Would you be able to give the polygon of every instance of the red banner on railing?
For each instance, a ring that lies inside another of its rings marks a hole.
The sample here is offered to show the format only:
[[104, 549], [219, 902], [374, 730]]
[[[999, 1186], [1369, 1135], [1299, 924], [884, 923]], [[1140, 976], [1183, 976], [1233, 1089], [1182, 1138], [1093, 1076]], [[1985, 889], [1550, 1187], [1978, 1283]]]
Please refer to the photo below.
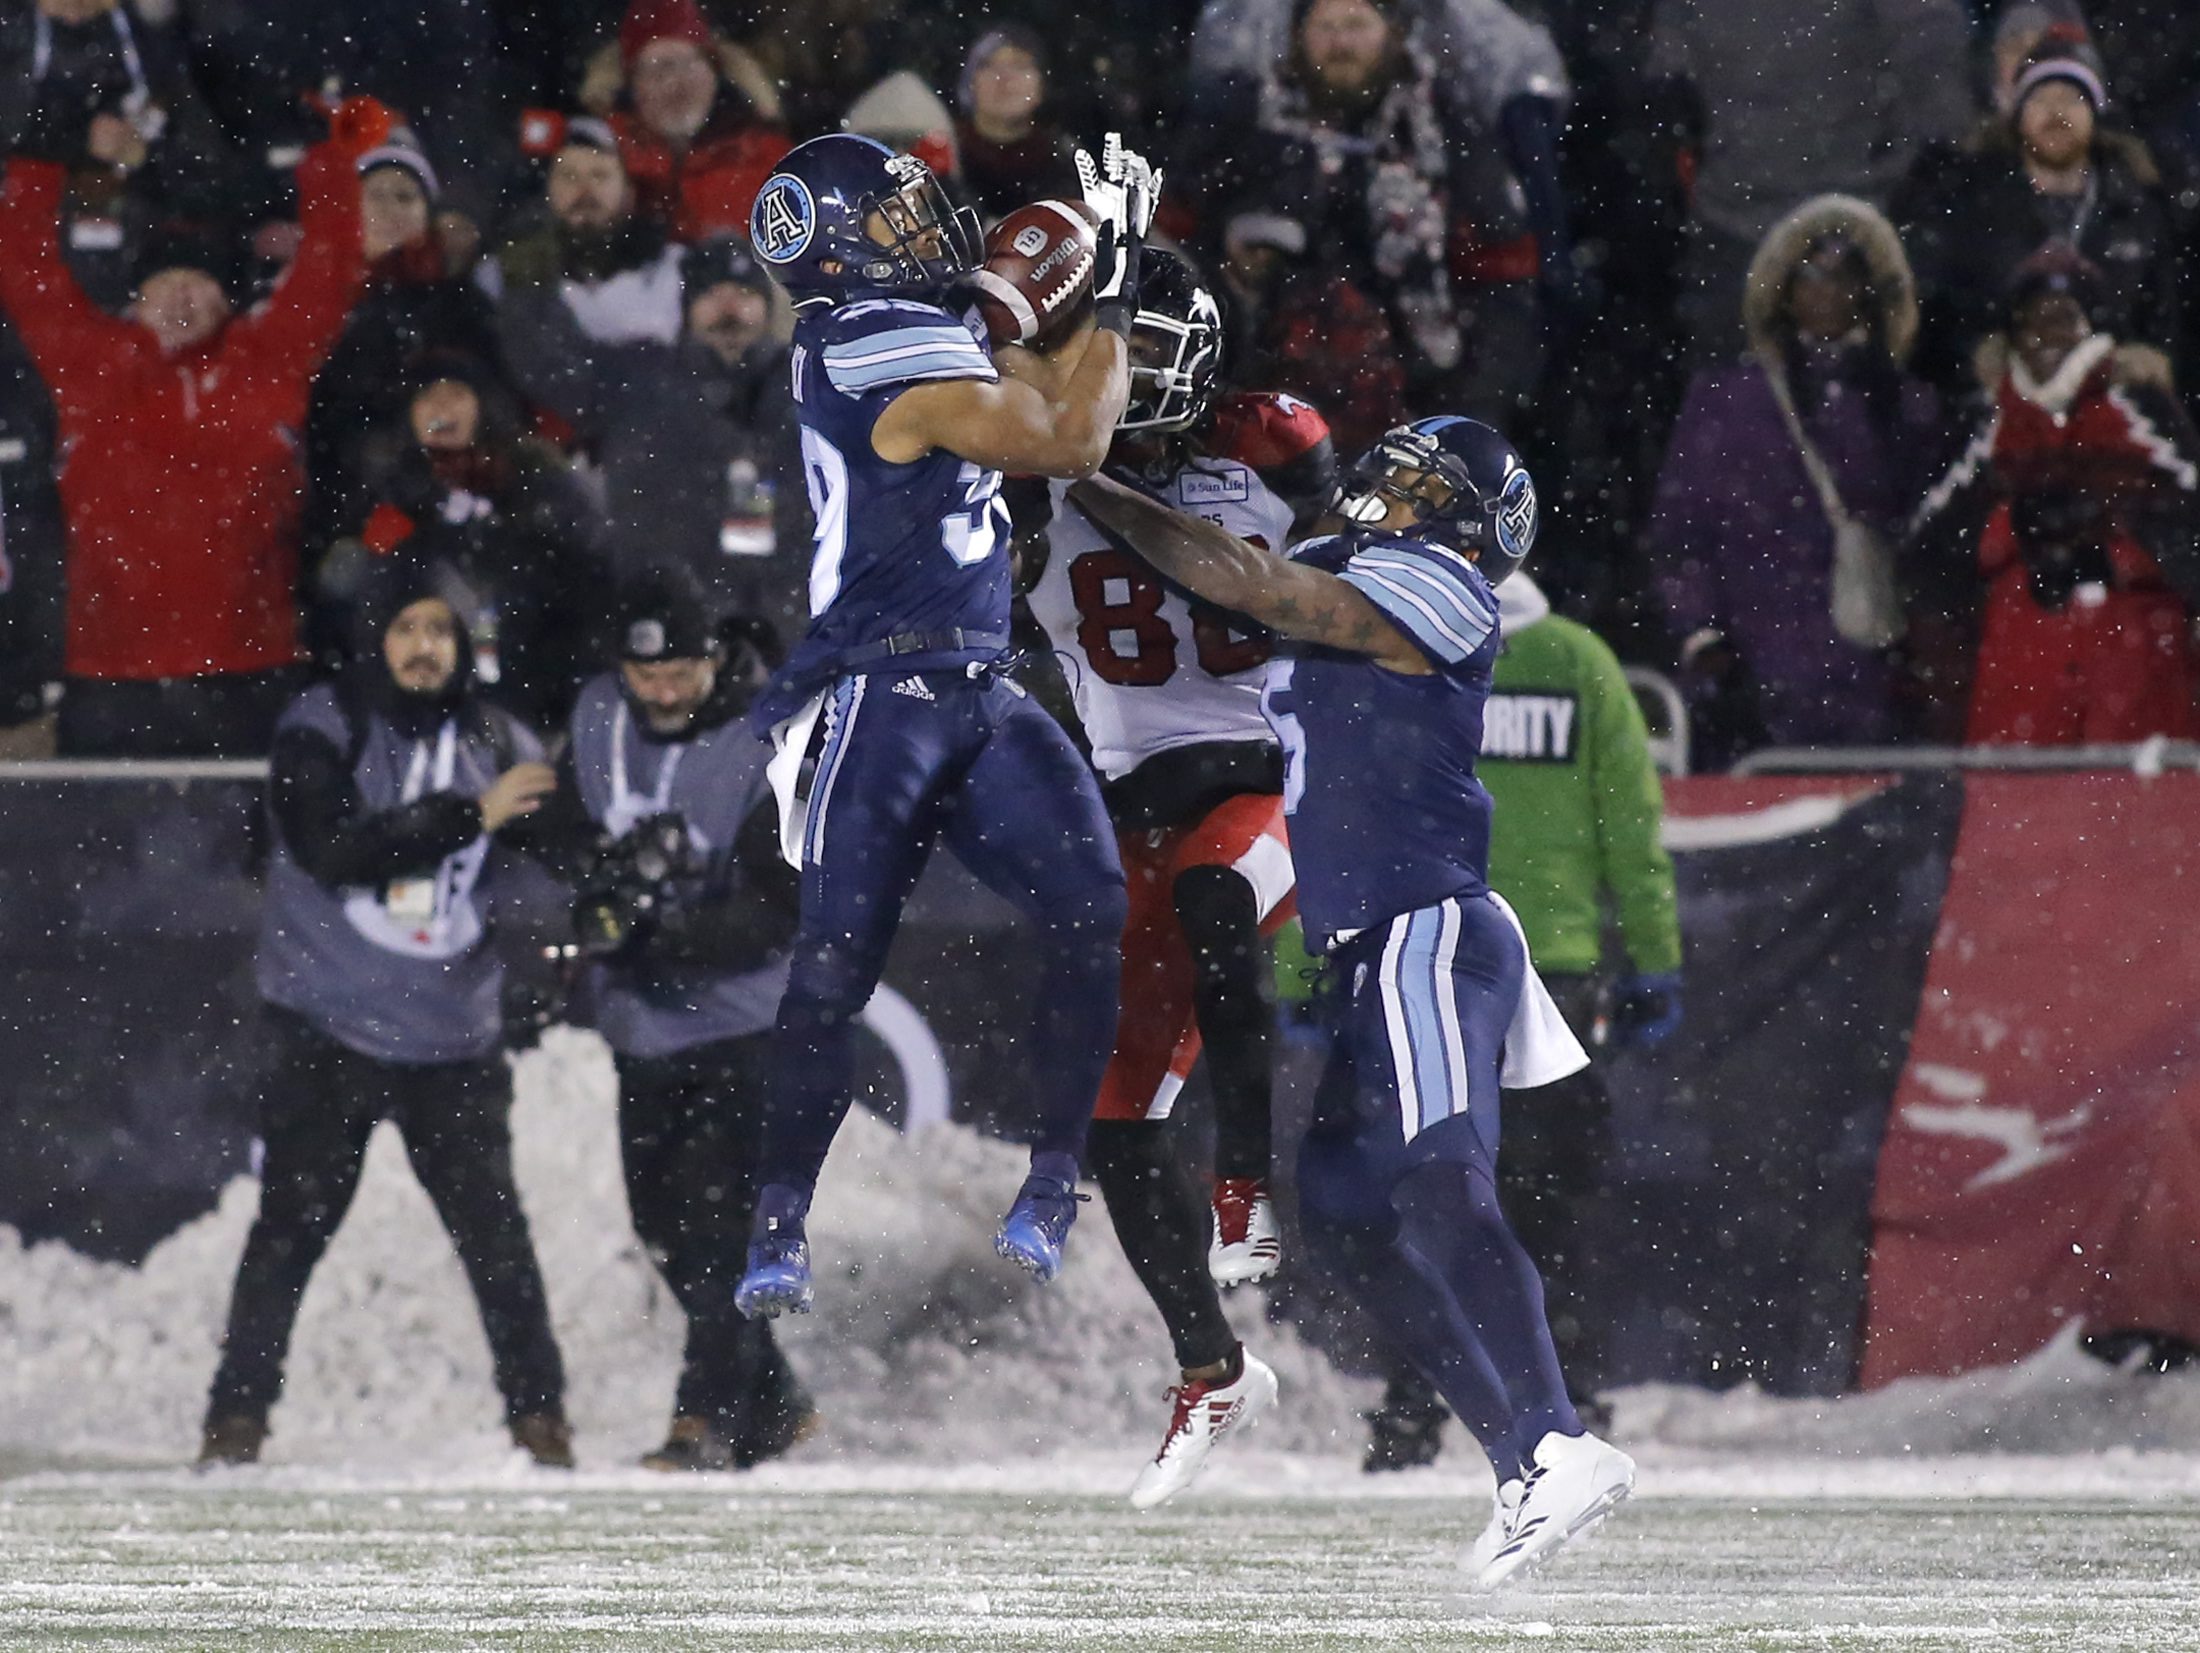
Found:
[[2015, 1360], [2037, 1348], [2073, 1319], [2096, 1331], [2144, 1329], [2200, 1343], [2200, 776], [1973, 776], [1917, 1022], [1880, 1160], [1863, 1379], [1866, 1386]]

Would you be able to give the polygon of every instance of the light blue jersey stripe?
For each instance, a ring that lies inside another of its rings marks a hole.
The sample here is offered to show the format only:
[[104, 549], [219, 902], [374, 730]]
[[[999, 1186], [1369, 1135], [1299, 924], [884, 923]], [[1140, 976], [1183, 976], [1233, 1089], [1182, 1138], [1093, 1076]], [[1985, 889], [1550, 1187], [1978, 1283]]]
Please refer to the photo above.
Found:
[[1497, 606], [1480, 592], [1465, 575], [1465, 568], [1457, 569], [1433, 557], [1413, 557], [1387, 547], [1378, 547], [1355, 557], [1353, 566], [1367, 566], [1384, 572], [1409, 577], [1411, 584], [1441, 600], [1441, 605], [1471, 617], [1485, 630], [1496, 624]]
[[843, 370], [827, 367], [833, 387], [847, 394], [860, 394], [886, 385], [930, 379], [971, 379], [994, 383], [999, 377], [994, 365], [982, 353], [933, 351], [864, 368]]
[[1486, 640], [1496, 624], [1495, 610], [1475, 591], [1440, 565], [1377, 551], [1355, 558], [1347, 572], [1360, 571], [1410, 591], [1422, 599], [1447, 632], [1470, 643], [1469, 654]]
[[1458, 899], [1451, 899], [1394, 919], [1379, 967], [1379, 982], [1404, 1140], [1409, 1142], [1420, 1132], [1470, 1108], [1469, 1061], [1457, 996], [1456, 959], [1465, 924]]
[[1339, 577], [1363, 594], [1410, 635], [1434, 660], [1451, 665], [1466, 659], [1480, 646], [1480, 640], [1471, 640], [1453, 628], [1431, 602], [1388, 575], [1356, 566], [1347, 568]]
[[843, 680], [834, 690], [830, 708], [831, 728], [812, 788], [805, 825], [804, 867], [817, 866], [823, 853], [827, 811], [844, 759], [868, 678], [858, 676]]
[[838, 389], [855, 394], [903, 379], [949, 376], [946, 368], [961, 376], [997, 378], [990, 360], [965, 329], [941, 326], [905, 328], [827, 347], [822, 358], [828, 380]]
[[1402, 1133], [1407, 1142], [1447, 1110], [1442, 1020], [1429, 990], [1441, 926], [1438, 913], [1424, 908], [1397, 920], [1402, 930], [1384, 963], [1391, 979], [1384, 983], [1396, 1011], [1392, 1027], [1392, 1060], [1398, 1082]]
[[975, 351], [978, 347], [973, 336], [967, 329], [943, 324], [900, 328], [855, 339], [835, 341], [826, 346], [823, 357], [830, 362], [860, 363], [899, 350], [954, 345]]

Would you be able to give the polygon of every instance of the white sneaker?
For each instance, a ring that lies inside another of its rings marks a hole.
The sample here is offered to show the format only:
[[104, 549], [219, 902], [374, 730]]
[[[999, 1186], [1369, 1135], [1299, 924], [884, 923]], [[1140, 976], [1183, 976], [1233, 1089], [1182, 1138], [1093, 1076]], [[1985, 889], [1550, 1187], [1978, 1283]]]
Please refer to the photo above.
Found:
[[1593, 1435], [1565, 1436], [1555, 1432], [1546, 1434], [1538, 1444], [1509, 1537], [1474, 1578], [1475, 1589], [1494, 1590], [1547, 1561], [1560, 1547], [1595, 1528], [1633, 1489], [1635, 1466], [1631, 1457]]
[[1525, 1488], [1525, 1481], [1515, 1477], [1497, 1486], [1489, 1522], [1467, 1552], [1466, 1569], [1471, 1578], [1478, 1579], [1510, 1540]]
[[1226, 1435], [1247, 1426], [1276, 1402], [1279, 1385], [1274, 1371], [1250, 1353], [1242, 1354], [1243, 1371], [1234, 1382], [1193, 1381], [1171, 1391], [1176, 1404], [1168, 1432], [1156, 1457], [1142, 1470], [1130, 1494], [1130, 1504], [1141, 1510], [1157, 1506], [1188, 1486], [1202, 1470], [1210, 1450]]
[[1214, 1224], [1209, 1259], [1210, 1274], [1216, 1284], [1225, 1288], [1266, 1280], [1279, 1270], [1281, 1258], [1281, 1233], [1266, 1181], [1258, 1178], [1221, 1178], [1215, 1183], [1212, 1201]]

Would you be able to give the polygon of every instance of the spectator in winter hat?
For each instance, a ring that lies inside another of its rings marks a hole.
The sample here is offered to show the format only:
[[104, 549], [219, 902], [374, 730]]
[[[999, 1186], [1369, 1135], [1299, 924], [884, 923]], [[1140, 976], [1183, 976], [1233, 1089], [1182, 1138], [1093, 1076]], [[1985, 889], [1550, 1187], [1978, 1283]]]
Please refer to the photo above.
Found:
[[784, 293], [771, 283], [744, 241], [731, 235], [710, 239], [690, 251], [684, 271], [685, 325], [677, 340], [610, 343], [590, 338], [555, 294], [541, 288], [515, 288], [497, 316], [506, 357], [527, 396], [571, 426], [590, 450], [604, 489], [610, 563], [621, 580], [669, 563], [683, 568], [730, 611], [760, 615], [791, 637], [808, 622], [807, 581], [811, 527], [787, 363], [791, 315]]
[[955, 120], [943, 101], [912, 70], [896, 70], [869, 88], [850, 106], [842, 122], [843, 129], [920, 158], [959, 200], [962, 190], [961, 167]]
[[248, 755], [262, 751], [300, 655], [296, 605], [301, 470], [293, 434], [304, 421], [311, 379], [340, 330], [364, 278], [356, 159], [386, 139], [391, 119], [378, 103], [351, 99], [298, 171], [304, 244], [267, 303], [234, 320], [206, 254], [155, 250], [127, 321], [97, 311], [61, 262], [55, 229], [63, 169], [19, 157], [11, 161], [0, 205], [0, 298], [53, 394], [71, 459], [60, 485], [69, 523], [66, 681], [59, 740], [77, 756]]
[[[441, 181], [426, 155], [401, 131], [359, 160], [367, 286], [315, 383], [305, 432], [308, 478], [306, 553], [312, 567], [336, 538], [355, 529], [373, 440], [404, 406], [412, 364], [428, 351], [459, 352], [493, 359], [496, 346], [490, 302], [481, 288], [464, 274], [461, 253], [447, 243], [435, 213]], [[331, 635], [313, 635], [308, 643], [316, 655], [333, 653], [341, 640]]]
[[600, 524], [593, 502], [554, 447], [520, 432], [516, 407], [493, 370], [479, 360], [448, 351], [430, 353], [413, 364], [399, 419], [377, 434], [360, 510], [321, 570], [320, 595], [336, 612], [348, 607], [371, 565], [385, 557], [432, 560], [448, 571], [446, 591], [465, 630], [483, 696], [539, 730], [561, 722], [588, 663], [589, 594], [601, 583]]
[[662, 223], [640, 211], [619, 138], [607, 122], [584, 116], [556, 122], [544, 182], [546, 217], [515, 235], [479, 272], [482, 285], [494, 299], [519, 286], [555, 286], [589, 336], [611, 343], [646, 338], [668, 341], [677, 336], [681, 323], [679, 264], [683, 251], [671, 242]]
[[738, 363], [774, 332], [779, 291], [745, 240], [737, 234], [714, 236], [689, 250], [682, 271], [687, 335], [708, 347], [730, 366]]
[[987, 30], [973, 46], [958, 85], [955, 130], [965, 185], [973, 204], [989, 222], [1033, 201], [1076, 192], [1076, 180], [1068, 137], [1045, 116], [1048, 82], [1045, 48], [1035, 31], [1012, 25]]
[[1208, 93], [1180, 161], [1183, 196], [1206, 238], [1249, 207], [1287, 217], [1304, 228], [1310, 259], [1379, 312], [1393, 339], [1388, 351], [1407, 372], [1409, 406], [1498, 420], [1533, 387], [1541, 368], [1537, 242], [1525, 224], [1523, 197], [1496, 144], [1465, 102], [1462, 87], [1425, 52], [1406, 0], [1297, 0], [1289, 58], [1254, 80], [1229, 79]]
[[630, 0], [617, 33], [621, 97], [610, 117], [642, 212], [660, 222], [677, 240], [690, 241], [715, 232], [745, 228], [756, 193], [788, 145], [776, 93], [749, 55], [714, 36], [696, 0]]
[[2111, 106], [2099, 59], [2082, 33], [2060, 24], [2047, 30], [2012, 83], [2010, 115], [1962, 150], [1927, 156], [1897, 197], [1893, 212], [1917, 272], [1924, 314], [1919, 367], [1950, 392], [1973, 388], [1975, 351], [1999, 329], [2001, 296], [2023, 261], [2049, 240], [2069, 241], [2102, 272], [2103, 329], [2125, 341], [2150, 343], [2174, 355], [2180, 343], [2174, 211], [2152, 157], [2139, 139], [2102, 124]]
[[578, 886], [573, 936], [587, 961], [576, 1001], [613, 1049], [623, 1167], [631, 1217], [686, 1320], [686, 1343], [668, 1440], [641, 1463], [660, 1472], [744, 1469], [787, 1450], [816, 1428], [815, 1409], [764, 1320], [740, 1315], [729, 1287], [742, 1268], [757, 1189], [756, 1162], [773, 1024], [799, 908], [798, 877], [780, 853], [777, 810], [764, 770], [771, 748], [750, 735], [742, 717], [779, 657], [769, 638], [746, 626], [731, 638], [701, 585], [671, 569], [621, 588], [603, 672], [584, 686], [561, 757], [558, 792], [540, 825], [552, 863]]
[[274, 1060], [257, 1121], [264, 1149], [259, 1206], [238, 1267], [202, 1436], [201, 1463], [253, 1463], [263, 1449], [303, 1292], [347, 1212], [376, 1125], [389, 1117], [463, 1265], [484, 1325], [512, 1439], [542, 1465], [572, 1467], [562, 1365], [511, 1160], [511, 1072], [502, 1059], [504, 963], [492, 938], [508, 884], [508, 848], [556, 785], [537, 739], [475, 694], [476, 666], [436, 565], [393, 559], [378, 566], [361, 597], [358, 663], [336, 682], [308, 690], [283, 712], [270, 761], [268, 812], [273, 841], [255, 972]]
[[2118, 341], [2105, 327], [2111, 304], [2103, 273], [2066, 244], [2047, 247], [2021, 265], [2007, 293], [2007, 331], [1984, 353], [1996, 394], [1968, 449], [1928, 495], [1914, 523], [1913, 584], [1953, 619], [1975, 625], [1978, 639], [1966, 734], [1970, 741], [2063, 744], [2191, 737], [2200, 675], [2191, 622], [2200, 604], [2200, 442], [2159, 350]]
[[2058, 26], [2085, 31], [2086, 21], [2075, 0], [2012, 0], [1995, 14], [1990, 44], [1988, 70], [1994, 120], [2006, 120], [2014, 113], [2017, 81], [2045, 34]]
[[125, 314], [155, 335], [166, 354], [177, 355], [211, 339], [231, 319], [242, 282], [240, 252], [221, 226], [176, 221], [154, 227], [141, 242], [134, 260], [133, 295]]

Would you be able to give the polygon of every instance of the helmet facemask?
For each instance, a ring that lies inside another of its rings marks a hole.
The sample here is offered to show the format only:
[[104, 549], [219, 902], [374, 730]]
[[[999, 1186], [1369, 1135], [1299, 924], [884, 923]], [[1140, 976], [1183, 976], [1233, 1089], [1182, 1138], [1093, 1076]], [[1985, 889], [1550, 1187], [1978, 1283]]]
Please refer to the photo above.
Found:
[[1196, 289], [1182, 317], [1143, 307], [1134, 315], [1129, 340], [1131, 395], [1115, 428], [1120, 433], [1181, 431], [1197, 423], [1211, 407], [1219, 371], [1222, 346], [1220, 308], [1204, 289]]
[[[1440, 530], [1429, 536], [1463, 551], [1480, 548], [1479, 524], [1468, 513], [1480, 504], [1464, 464], [1425, 435], [1403, 426], [1386, 434], [1356, 465], [1340, 487], [1334, 509], [1348, 521], [1360, 526], [1375, 526], [1383, 521], [1392, 500], [1409, 506], [1415, 525]], [[1453, 508], [1463, 502], [1467, 509], [1454, 517]]]
[[[982, 228], [974, 211], [954, 205], [928, 166], [916, 157], [898, 154], [885, 164], [897, 187], [859, 202], [867, 239], [876, 250], [858, 273], [865, 282], [881, 286], [919, 285], [946, 286], [979, 266], [983, 257]], [[872, 227], [874, 213], [884, 225], [889, 239], [881, 241]]]

